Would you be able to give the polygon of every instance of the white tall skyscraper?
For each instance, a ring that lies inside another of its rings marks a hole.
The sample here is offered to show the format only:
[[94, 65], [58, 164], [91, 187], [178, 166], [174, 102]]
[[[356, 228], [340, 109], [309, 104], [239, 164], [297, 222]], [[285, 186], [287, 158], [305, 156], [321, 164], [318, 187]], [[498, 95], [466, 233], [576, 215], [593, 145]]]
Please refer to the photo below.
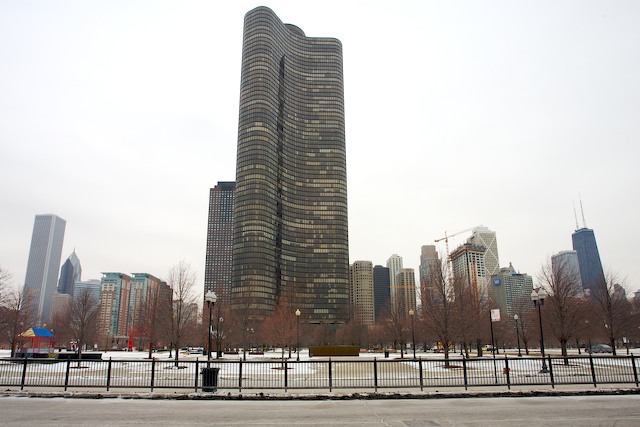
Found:
[[496, 233], [485, 227], [481, 226], [473, 229], [472, 232], [472, 236], [467, 239], [467, 243], [474, 245], [485, 247], [484, 259], [485, 277], [485, 282], [478, 284], [488, 289], [491, 276], [499, 273], [500, 269]]
[[66, 221], [55, 215], [36, 215], [33, 230], [23, 294], [27, 314], [32, 321], [39, 325], [49, 322], [52, 296], [56, 293]]
[[386, 267], [389, 268], [390, 281], [391, 287], [397, 283], [397, 277], [398, 273], [402, 270], [403, 266], [403, 258], [396, 254], [394, 254], [387, 260]]

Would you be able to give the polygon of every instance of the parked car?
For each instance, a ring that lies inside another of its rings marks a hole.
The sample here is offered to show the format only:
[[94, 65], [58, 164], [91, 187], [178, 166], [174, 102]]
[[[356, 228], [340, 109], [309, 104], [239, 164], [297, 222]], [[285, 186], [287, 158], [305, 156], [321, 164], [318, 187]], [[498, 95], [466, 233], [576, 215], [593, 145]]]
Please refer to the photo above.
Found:
[[593, 345], [589, 348], [585, 348], [586, 353], [613, 353], [612, 347], [608, 345], [604, 344], [597, 344]]
[[203, 347], [188, 347], [188, 353], [191, 354], [204, 354], [204, 350]]

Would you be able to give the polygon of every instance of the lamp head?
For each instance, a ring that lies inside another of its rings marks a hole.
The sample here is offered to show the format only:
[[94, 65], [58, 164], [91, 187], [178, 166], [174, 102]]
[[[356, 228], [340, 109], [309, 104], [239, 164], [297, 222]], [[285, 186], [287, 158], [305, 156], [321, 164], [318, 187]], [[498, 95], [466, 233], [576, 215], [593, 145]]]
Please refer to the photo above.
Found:
[[217, 302], [217, 296], [214, 291], [209, 290], [205, 295], [205, 301], [208, 303], [213, 303]]

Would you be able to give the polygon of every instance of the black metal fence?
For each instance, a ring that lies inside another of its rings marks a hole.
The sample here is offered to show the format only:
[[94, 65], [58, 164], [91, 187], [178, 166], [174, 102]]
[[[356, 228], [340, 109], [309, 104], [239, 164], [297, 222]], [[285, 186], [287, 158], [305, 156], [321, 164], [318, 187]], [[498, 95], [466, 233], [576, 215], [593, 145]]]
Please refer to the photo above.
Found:
[[443, 359], [369, 359], [355, 360], [335, 359], [298, 361], [280, 360], [250, 361], [217, 359], [210, 362], [196, 361], [181, 361], [177, 364], [171, 360], [88, 360], [22, 359], [0, 359], [0, 386], [28, 387], [95, 388], [110, 390], [120, 388], [151, 389], [183, 389], [202, 390], [202, 367], [219, 368], [216, 389], [329, 389], [365, 389], [369, 390], [411, 388], [417, 389], [449, 387], [505, 386], [548, 385], [553, 387], [557, 385], [592, 384], [595, 388], [599, 384], [638, 384], [637, 358], [633, 356], [546, 357], [546, 372], [542, 369], [543, 359], [534, 357], [512, 357], [463, 359], [450, 359], [447, 365]]

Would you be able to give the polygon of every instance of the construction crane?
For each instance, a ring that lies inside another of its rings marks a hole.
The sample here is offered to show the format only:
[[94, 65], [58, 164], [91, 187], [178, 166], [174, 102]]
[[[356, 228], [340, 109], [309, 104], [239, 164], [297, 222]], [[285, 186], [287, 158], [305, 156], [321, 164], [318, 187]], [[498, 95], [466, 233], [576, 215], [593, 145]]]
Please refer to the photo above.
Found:
[[447, 259], [447, 263], [449, 270], [449, 274], [451, 278], [452, 272], [451, 260], [449, 258], [449, 250], [448, 239], [450, 238], [458, 235], [472, 230], [481, 226], [476, 226], [464, 230], [458, 231], [452, 234], [448, 235], [446, 231], [445, 232], [445, 236], [441, 238], [435, 240], [435, 244], [443, 240], [445, 241], [446, 255]]

